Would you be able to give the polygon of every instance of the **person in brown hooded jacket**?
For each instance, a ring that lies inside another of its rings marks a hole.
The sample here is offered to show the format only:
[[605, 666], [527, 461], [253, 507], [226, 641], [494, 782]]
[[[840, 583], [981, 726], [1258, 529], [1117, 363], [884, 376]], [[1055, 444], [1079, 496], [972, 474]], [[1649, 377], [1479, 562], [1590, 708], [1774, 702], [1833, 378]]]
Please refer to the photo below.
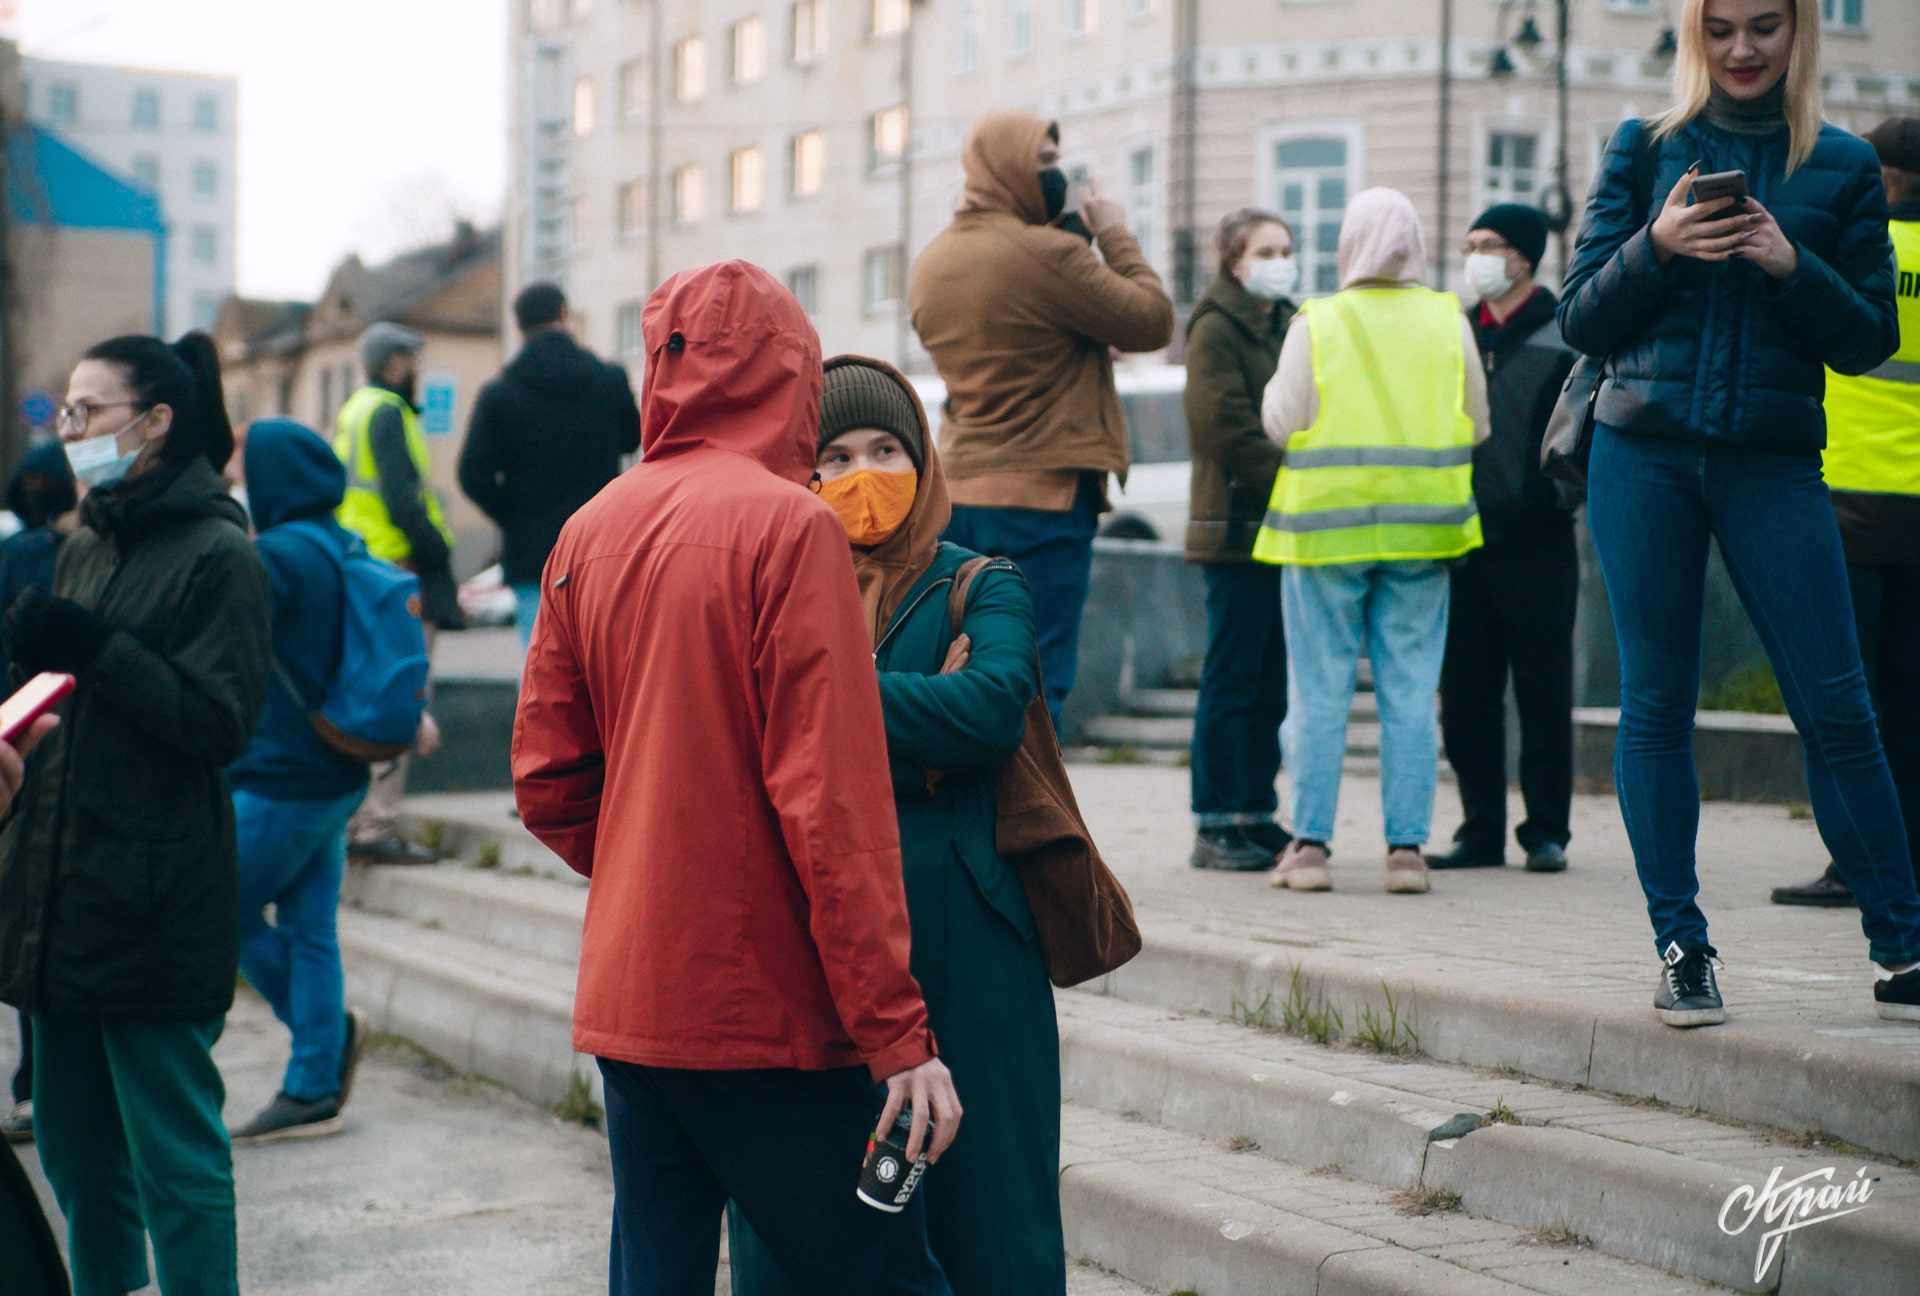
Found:
[[1045, 692], [1056, 729], [1076, 672], [1079, 626], [1090, 574], [1092, 541], [1108, 472], [1125, 481], [1130, 462], [1127, 434], [1113, 379], [1110, 351], [1153, 351], [1171, 342], [1174, 318], [1170, 299], [1125, 224], [1121, 206], [1086, 190], [1078, 216], [1100, 254], [1077, 232], [1060, 226], [1069, 183], [1059, 167], [1058, 125], [1030, 112], [1001, 109], [978, 117], [962, 145], [965, 185], [954, 219], [916, 260], [908, 287], [912, 322], [948, 389], [941, 438], [954, 514], [947, 537], [967, 549], [1013, 559], [1032, 587]]

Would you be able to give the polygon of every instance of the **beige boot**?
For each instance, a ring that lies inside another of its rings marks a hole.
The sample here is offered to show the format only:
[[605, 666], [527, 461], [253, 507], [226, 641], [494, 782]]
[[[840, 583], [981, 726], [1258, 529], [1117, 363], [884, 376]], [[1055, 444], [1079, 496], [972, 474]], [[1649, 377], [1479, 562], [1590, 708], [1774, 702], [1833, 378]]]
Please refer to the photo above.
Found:
[[1390, 893], [1426, 893], [1431, 889], [1428, 868], [1419, 849], [1401, 848], [1388, 851], [1387, 860], [1386, 890]]
[[1325, 846], [1296, 840], [1287, 846], [1271, 876], [1270, 885], [1275, 888], [1287, 888], [1304, 891], [1327, 891], [1331, 889], [1331, 880], [1327, 862], [1330, 854]]

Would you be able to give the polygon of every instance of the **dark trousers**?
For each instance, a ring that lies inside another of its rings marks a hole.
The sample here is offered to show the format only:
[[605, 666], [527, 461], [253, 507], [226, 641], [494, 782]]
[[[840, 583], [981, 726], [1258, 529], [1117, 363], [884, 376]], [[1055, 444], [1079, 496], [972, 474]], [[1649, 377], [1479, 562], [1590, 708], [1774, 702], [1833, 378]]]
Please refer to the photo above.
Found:
[[[1854, 615], [1867, 682], [1910, 843], [1920, 837], [1920, 565], [1848, 564], [1847, 571]], [[1914, 852], [1916, 882], [1920, 884], [1920, 850]]]
[[1085, 474], [1071, 510], [1058, 514], [1031, 509], [955, 506], [944, 539], [983, 555], [1013, 560], [1028, 583], [1032, 597], [1039, 659], [1046, 701], [1056, 732], [1060, 731], [1063, 708], [1076, 677], [1080, 627], [1090, 584], [1092, 552], [1101, 500], [1100, 478], [1094, 474]]
[[1504, 850], [1507, 813], [1505, 692], [1511, 674], [1520, 727], [1519, 775], [1526, 816], [1515, 835], [1526, 851], [1548, 843], [1567, 845], [1573, 781], [1573, 635], [1578, 589], [1578, 556], [1571, 527], [1527, 542], [1476, 549], [1451, 570], [1451, 607], [1440, 689], [1444, 749], [1457, 778], [1464, 815], [1454, 840], [1493, 855]]
[[28, 1101], [32, 1098], [33, 1052], [33, 1036], [31, 1019], [25, 1012], [19, 1012], [18, 1017], [20, 1044], [19, 1062], [11, 1082], [12, 1099], [16, 1104]]
[[1281, 765], [1280, 726], [1286, 717], [1287, 663], [1280, 594], [1281, 568], [1267, 564], [1206, 564], [1204, 568], [1208, 637], [1195, 719], [1191, 761], [1191, 806], [1202, 828], [1271, 821], [1278, 806], [1276, 782]]
[[712, 1296], [716, 1283], [720, 1221], [731, 1197], [795, 1290], [805, 1296], [952, 1296], [929, 1246], [920, 1195], [900, 1214], [887, 1214], [863, 1204], [854, 1196], [866, 1147], [884, 1098], [863, 1069], [820, 1072], [777, 1070], [706, 1072], [650, 1067], [599, 1059], [604, 1082], [615, 1195], [609, 1290], [612, 1296]]

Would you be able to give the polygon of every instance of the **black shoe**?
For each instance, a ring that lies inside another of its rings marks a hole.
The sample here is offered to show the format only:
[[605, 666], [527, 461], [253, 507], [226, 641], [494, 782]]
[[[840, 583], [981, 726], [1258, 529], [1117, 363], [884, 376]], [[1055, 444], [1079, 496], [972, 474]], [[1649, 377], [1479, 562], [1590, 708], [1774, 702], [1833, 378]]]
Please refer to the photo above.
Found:
[[5, 1117], [0, 1117], [0, 1134], [10, 1143], [28, 1143], [34, 1141], [33, 1105], [30, 1099], [16, 1103]]
[[339, 1091], [336, 1108], [343, 1110], [350, 1096], [356, 1071], [367, 1039], [367, 1029], [365, 1015], [358, 1009], [350, 1008], [346, 1010], [343, 1048], [338, 1075]]
[[1563, 845], [1547, 841], [1527, 851], [1525, 865], [1525, 870], [1533, 873], [1558, 873], [1566, 871], [1568, 862]]
[[1662, 1022], [1674, 1027], [1687, 1028], [1724, 1023], [1726, 1015], [1712, 965], [1716, 952], [1709, 945], [1684, 951], [1676, 942], [1670, 942], [1665, 954], [1662, 978], [1655, 1000], [1656, 1013]]
[[1837, 877], [1830, 866], [1820, 877], [1801, 885], [1775, 887], [1770, 894], [1774, 904], [1814, 907], [1856, 908], [1857, 902], [1849, 887]]
[[1293, 840], [1292, 834], [1276, 822], [1270, 820], [1265, 822], [1246, 825], [1242, 828], [1246, 838], [1263, 849], [1267, 850], [1277, 859]]
[[311, 1102], [304, 1102], [280, 1092], [263, 1110], [244, 1126], [230, 1134], [232, 1144], [261, 1143], [288, 1139], [317, 1137], [338, 1132], [343, 1125], [337, 1096], [330, 1096]]
[[1447, 870], [1504, 867], [1506, 862], [1502, 851], [1498, 849], [1487, 851], [1464, 842], [1457, 842], [1450, 850], [1441, 854], [1429, 854], [1424, 857], [1429, 870]]
[[393, 831], [387, 831], [374, 838], [348, 844], [348, 855], [352, 861], [364, 864], [391, 865], [421, 865], [436, 863], [440, 856], [435, 852], [406, 840]]
[[1190, 861], [1192, 868], [1242, 872], [1264, 872], [1274, 867], [1275, 855], [1256, 842], [1238, 825], [1221, 828], [1202, 829], [1198, 832]]
[[1879, 1015], [1882, 1019], [1920, 1022], [1920, 966], [1898, 974], [1883, 974], [1886, 978], [1877, 981], [1874, 989]]

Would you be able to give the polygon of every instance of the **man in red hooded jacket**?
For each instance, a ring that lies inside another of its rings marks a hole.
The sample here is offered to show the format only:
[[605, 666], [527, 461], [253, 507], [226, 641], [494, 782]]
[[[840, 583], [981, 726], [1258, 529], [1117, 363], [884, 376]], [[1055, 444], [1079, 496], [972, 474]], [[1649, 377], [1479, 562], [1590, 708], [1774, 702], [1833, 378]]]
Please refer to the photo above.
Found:
[[611, 484], [568, 522], [543, 573], [543, 607], [526, 661], [512, 752], [517, 801], [526, 826], [590, 881], [572, 1043], [600, 1060], [615, 1181], [611, 1292], [711, 1296], [723, 1204], [734, 1199], [795, 1287], [807, 1294], [948, 1293], [916, 1210], [889, 1217], [854, 1196], [867, 1136], [910, 1102], [915, 1132], [937, 1160], [957, 1129], [961, 1108], [934, 1047], [921, 994], [908, 969], [909, 933], [877, 681], [843, 530], [835, 513], [810, 492], [822, 371], [818, 339], [798, 301], [764, 271], [738, 260], [675, 275], [651, 296], [642, 319], [648, 354], [641, 404], [644, 462]]

